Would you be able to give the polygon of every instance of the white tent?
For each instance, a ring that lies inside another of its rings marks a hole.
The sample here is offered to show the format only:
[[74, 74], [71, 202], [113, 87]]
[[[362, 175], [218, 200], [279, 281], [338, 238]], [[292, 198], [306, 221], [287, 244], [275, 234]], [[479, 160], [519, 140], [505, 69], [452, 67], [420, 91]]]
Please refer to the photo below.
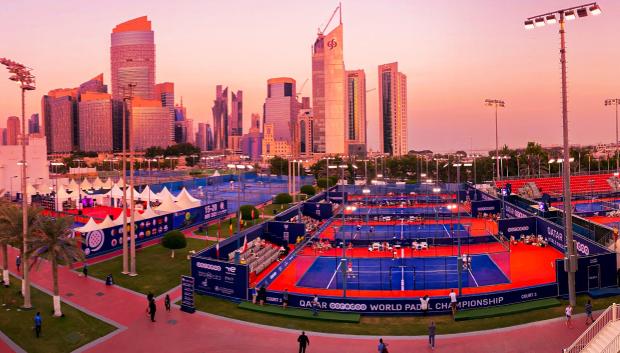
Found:
[[212, 176], [216, 177], [219, 176], [220, 176], [220, 174], [218, 170], [216, 170]]
[[119, 187], [119, 184], [114, 184], [111, 189], [106, 195], [108, 195], [112, 197], [113, 198], [122, 198], [123, 196], [123, 191], [121, 187]]
[[155, 217], [159, 216], [158, 215], [153, 209], [149, 207], [141, 214], [142, 219], [147, 219]]
[[113, 226], [115, 225], [113, 219], [112, 221], [111, 216], [106, 216], [104, 220], [100, 223], [99, 224], [100, 229], [108, 228]]
[[[41, 194], [32, 184], [28, 183], [26, 187], [27, 194], [30, 196], [34, 195], [38, 193]], [[21, 191], [21, 187], [19, 191], [20, 193]]]
[[36, 188], [40, 195], [41, 194], [50, 194], [53, 188], [54, 187], [50, 188], [50, 186], [47, 182], [43, 182], [36, 185]]
[[79, 186], [75, 180], [76, 179], [71, 179], [67, 185], [67, 189], [73, 190], [77, 190], [79, 187]]
[[152, 191], [148, 185], [141, 191], [143, 192], [139, 193], [139, 197], [144, 201], [153, 200], [156, 198], [156, 194], [153, 192]]
[[200, 201], [200, 200], [194, 197], [188, 192], [186, 188], [183, 188], [179, 194], [175, 197], [173, 198], [177, 201], [179, 201], [182, 197], [189, 200], [194, 203], [199, 203]]
[[200, 201], [194, 198], [189, 194], [185, 188], [181, 191], [181, 192], [177, 198], [177, 206], [182, 209], [187, 209], [199, 206], [200, 205]]
[[163, 202], [163, 200], [169, 198], [173, 200], [174, 200], [174, 197], [170, 191], [164, 185], [164, 187], [160, 192], [156, 194], [155, 199], [160, 200], [158, 201]]
[[88, 190], [92, 188], [92, 184], [90, 182], [86, 177], [79, 185], [82, 190]]
[[101, 229], [100, 225], [96, 223], [94, 219], [91, 217], [85, 225], [81, 227], [75, 228], [75, 231], [78, 231], [82, 233], [85, 233], [96, 230]]
[[171, 194], [168, 192], [169, 193], [163, 195], [159, 200], [161, 203], [156, 209], [156, 211], [161, 212], [165, 212], [170, 213], [179, 211], [182, 208], [179, 208], [173, 199]]
[[[123, 224], [123, 216], [122, 211], [117, 218], [113, 220], [113, 225], [118, 226]], [[129, 217], [128, 216], [127, 221], [129, 221]]]
[[92, 186], [93, 188], [97, 190], [102, 188], [104, 184], [102, 180], [98, 177], [93, 181]]
[[102, 182], [102, 187], [105, 189], [111, 189], [113, 187], [114, 183], [112, 179], [113, 178], [109, 178], [104, 182]]

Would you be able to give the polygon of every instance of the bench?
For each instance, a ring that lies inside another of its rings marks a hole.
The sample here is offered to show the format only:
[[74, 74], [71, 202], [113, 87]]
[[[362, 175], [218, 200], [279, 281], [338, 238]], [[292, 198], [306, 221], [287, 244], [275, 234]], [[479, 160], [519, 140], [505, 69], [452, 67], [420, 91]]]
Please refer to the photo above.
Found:
[[246, 310], [268, 314], [279, 315], [289, 317], [314, 320], [331, 321], [349, 323], [359, 323], [361, 315], [352, 313], [344, 313], [324, 311], [320, 311], [317, 316], [313, 316], [311, 310], [307, 309], [290, 308], [284, 309], [281, 306], [269, 305], [262, 306], [243, 301], [239, 304], [238, 308]]
[[549, 299], [544, 299], [508, 305], [478, 309], [473, 309], [458, 311], [455, 317], [455, 321], [460, 321], [496, 317], [510, 315], [527, 312], [534, 310], [543, 309], [560, 306], [561, 302], [555, 298], [547, 298]]

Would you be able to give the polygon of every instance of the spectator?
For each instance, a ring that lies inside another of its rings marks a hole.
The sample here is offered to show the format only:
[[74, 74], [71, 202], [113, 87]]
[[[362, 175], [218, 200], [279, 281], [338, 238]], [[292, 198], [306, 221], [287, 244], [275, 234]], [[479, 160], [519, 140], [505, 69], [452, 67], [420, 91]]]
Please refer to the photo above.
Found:
[[114, 285], [114, 282], [112, 274], [108, 274], [107, 278], [106, 276], [106, 280], [105, 284], [108, 286]]
[[168, 313], [171, 309], [171, 301], [169, 295], [170, 294], [166, 294], [165, 299], [165, 308], [167, 312], [168, 310]]
[[35, 328], [36, 337], [39, 338], [42, 328], [42, 319], [40, 313], [41, 312], [37, 312], [34, 318]]
[[319, 313], [319, 305], [320, 307], [319, 299], [317, 294], [315, 294], [311, 304], [312, 306], [312, 308], [313, 316], [317, 316]]
[[283, 309], [286, 309], [288, 305], [289, 299], [289, 294], [287, 289], [285, 289], [282, 296], [282, 301]]
[[429, 305], [428, 307], [429, 301], [430, 299], [428, 295], [424, 295], [424, 297], [420, 298], [420, 307], [424, 316], [426, 316], [428, 313]]
[[592, 313], [593, 308], [590, 300], [589, 299], [585, 305], [586, 320], [586, 324], [587, 326], [589, 324], [589, 320], [592, 324], [594, 321]]
[[571, 305], [569, 304], [565, 309], [565, 313], [567, 321], [566, 320], [566, 325], [568, 328], [572, 328], [573, 327], [572, 322], [572, 311], [573, 309]]
[[252, 303], [255, 304], [256, 304], [257, 300], [257, 291], [256, 287], [253, 287], [252, 290]]
[[452, 316], [454, 320], [457, 310], [457, 298], [456, 294], [452, 288], [449, 295], [450, 299], [450, 303], [452, 315]]
[[266, 300], [266, 290], [265, 286], [263, 286], [259, 289], [258, 293], [258, 297], [259, 303], [262, 307], [263, 306]]
[[429, 345], [434, 351], [435, 345], [435, 339], [436, 327], [434, 321], [431, 321], [428, 327]]
[[306, 347], [310, 345], [310, 342], [308, 336], [306, 336], [304, 331], [302, 331], [302, 334], [298, 337], [297, 341], [299, 342], [299, 353], [305, 353], [306, 349]]
[[150, 318], [151, 322], [155, 322], [156, 304], [154, 299], [150, 299], [149, 302], [148, 310], [150, 315]]
[[83, 268], [82, 267], [82, 272], [84, 276], [84, 277], [88, 277], [88, 265], [85, 261]]
[[16, 257], [16, 267], [18, 272], [20, 272], [21, 260], [21, 258], [18, 254]]
[[388, 347], [387, 349], [388, 344], [386, 343], [384, 343], [382, 338], [379, 339], [378, 350], [377, 348], [378, 353], [388, 353]]

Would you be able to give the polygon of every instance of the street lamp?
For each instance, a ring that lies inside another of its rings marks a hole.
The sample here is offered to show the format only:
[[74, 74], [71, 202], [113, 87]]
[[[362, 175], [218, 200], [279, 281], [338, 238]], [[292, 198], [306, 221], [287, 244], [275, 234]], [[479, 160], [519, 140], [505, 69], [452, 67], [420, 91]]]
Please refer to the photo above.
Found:
[[606, 99], [604, 104], [606, 105], [604, 106], [615, 106], [615, 121], [616, 143], [615, 148], [616, 154], [616, 170], [620, 172], [620, 163], [618, 147], [619, 148], [618, 126], [618, 106], [620, 103], [620, 98], [615, 98], [613, 99]]
[[[575, 9], [579, 17], [584, 17], [588, 15], [588, 10], [591, 15], [597, 15], [601, 13], [600, 7], [595, 2], [574, 7], [558, 10], [525, 19], [525, 29], [532, 29], [535, 21], [540, 26], [544, 25], [543, 19], [549, 24], [555, 24], [558, 16], [560, 27], [559, 31], [561, 48], [560, 49], [562, 101], [563, 137], [563, 160], [569, 160], [570, 156], [570, 150], [568, 130], [567, 84], [566, 65], [565, 22], [565, 20], [575, 19]], [[570, 168], [563, 168], [564, 207], [566, 239], [566, 260], [568, 263], [566, 267], [568, 278], [568, 288], [570, 305], [575, 306], [576, 302], [575, 279], [575, 273], [577, 269], [577, 258], [573, 242], [572, 225], [572, 218], [570, 180]]]
[[496, 166], [497, 175], [497, 179], [501, 181], [501, 177], [499, 163], [499, 155], [498, 132], [498, 108], [502, 108], [505, 107], [505, 103], [503, 100], [495, 99], [485, 99], [485, 106], [495, 107], [495, 129], [496, 151], [496, 160], [497, 168]]
[[[25, 108], [25, 91], [35, 90], [35, 76], [31, 73], [32, 69], [9, 59], [4, 58], [0, 58], [0, 64], [6, 66], [10, 74], [9, 80], [19, 82], [21, 91], [21, 125], [22, 131], [20, 140], [22, 153], [22, 161], [27, 161], [26, 154], [26, 146], [28, 137], [26, 133]], [[27, 162], [21, 165], [22, 212], [22, 227], [23, 249], [23, 254], [28, 254], [28, 209], [26, 180], [27, 176]], [[29, 309], [32, 307], [30, 293], [29, 266], [27, 259], [23, 263], [23, 285], [22, 290], [24, 298], [23, 308]]]

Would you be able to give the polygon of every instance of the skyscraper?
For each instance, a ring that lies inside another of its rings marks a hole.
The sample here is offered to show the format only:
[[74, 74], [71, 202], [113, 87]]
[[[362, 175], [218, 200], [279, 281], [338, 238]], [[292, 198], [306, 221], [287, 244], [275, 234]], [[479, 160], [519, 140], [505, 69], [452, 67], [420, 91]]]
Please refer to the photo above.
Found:
[[207, 151], [211, 151], [214, 150], [214, 138], [213, 131], [210, 124], [206, 124], [206, 147]]
[[107, 93], [93, 92], [86, 92], [81, 94], [78, 106], [79, 134], [79, 148], [83, 151], [106, 152], [113, 150], [113, 137], [112, 120], [113, 108], [111, 96]]
[[320, 30], [313, 45], [312, 60], [313, 113], [315, 126], [314, 135], [314, 152], [333, 154], [345, 154], [345, 148], [345, 71], [343, 57], [343, 27], [340, 14], [340, 23], [326, 35]]
[[171, 135], [170, 137], [170, 141], [176, 141], [175, 136], [175, 121], [174, 90], [174, 83], [170, 82], [163, 82], [165, 83], [155, 84], [154, 89], [155, 99], [161, 100], [162, 106], [168, 110], [170, 122], [169, 121]]
[[151, 23], [145, 15], [120, 24], [115, 27], [111, 34], [111, 63], [112, 95], [114, 99], [119, 100], [123, 99], [123, 90], [127, 88], [130, 83], [137, 84], [133, 91], [134, 96], [146, 99], [154, 99], [155, 71], [155, 52], [154, 33], [151, 29]]
[[231, 91], [231, 112], [229, 122], [229, 136], [242, 136], [243, 128], [243, 91], [239, 90], [235, 93]]
[[206, 151], [207, 149], [207, 134], [206, 127], [207, 129], [207, 124], [203, 123], [198, 123], [198, 133], [197, 131], [195, 140], [196, 142], [196, 147], [197, 147], [202, 151]]
[[18, 143], [18, 137], [20, 134], [20, 121], [18, 117], [14, 116], [11, 116], [7, 118], [7, 125], [6, 129], [7, 133], [7, 140], [6, 144], [9, 145], [17, 145]]
[[350, 155], [358, 154], [359, 150], [366, 151], [366, 93], [365, 74], [363, 70], [353, 70], [351, 71], [346, 71], [347, 77], [346, 115], [345, 126], [345, 139], [347, 146], [347, 154]]
[[214, 143], [213, 150], [223, 150], [227, 148], [228, 138], [228, 88], [222, 89], [222, 85], [216, 85], [216, 97], [212, 108], [214, 129], [213, 133]]
[[78, 88], [72, 89], [58, 89], [52, 90], [42, 97], [42, 110], [43, 123], [47, 144], [48, 153], [67, 153], [73, 150], [75, 145], [79, 144], [79, 141], [74, 144], [77, 116], [77, 100]]
[[40, 132], [40, 126], [39, 113], [34, 113], [36, 114], [32, 114], [28, 121], [28, 133], [31, 134], [39, 134]]
[[162, 107], [160, 100], [154, 99], [149, 99], [135, 98], [131, 101], [133, 105], [131, 111], [133, 123], [133, 141], [135, 150], [140, 151], [155, 146], [165, 148], [169, 146], [172, 142], [170, 138], [171, 134], [170, 129], [170, 113], [169, 109]]
[[251, 116], [251, 125], [248, 133], [244, 135], [241, 140], [241, 148], [243, 154], [249, 156], [251, 160], [255, 161], [260, 160], [262, 153], [262, 134], [260, 130], [260, 115], [253, 113]]
[[300, 105], [296, 98], [296, 80], [286, 77], [274, 78], [268, 80], [268, 91], [264, 106], [264, 124], [273, 124], [273, 135], [276, 140], [283, 140], [288, 142], [292, 142], [293, 130]]
[[398, 71], [398, 62], [379, 65], [378, 70], [379, 101], [379, 114], [380, 122], [379, 126], [380, 138], [380, 150], [391, 155], [400, 156], [408, 153], [407, 134], [407, 83], [406, 76]]

